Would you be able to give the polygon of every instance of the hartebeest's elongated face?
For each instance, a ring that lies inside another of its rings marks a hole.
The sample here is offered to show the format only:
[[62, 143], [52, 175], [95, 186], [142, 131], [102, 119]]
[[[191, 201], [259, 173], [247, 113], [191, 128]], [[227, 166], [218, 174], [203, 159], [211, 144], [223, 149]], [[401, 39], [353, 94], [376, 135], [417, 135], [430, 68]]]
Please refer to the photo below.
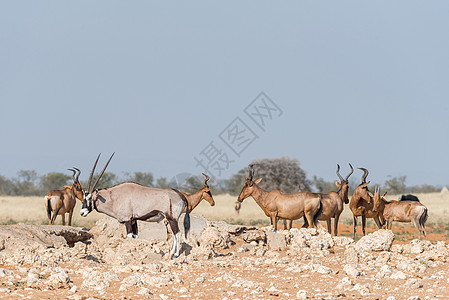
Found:
[[351, 172], [344, 178], [341, 176], [339, 172], [340, 168], [339, 164], [337, 164], [337, 169], [336, 173], [340, 180], [340, 182], [336, 181], [336, 184], [339, 189], [339, 193], [340, 191], [343, 195], [343, 197], [344, 203], [348, 204], [349, 202], [348, 192], [349, 188], [349, 178], [352, 174], [354, 171], [354, 170], [351, 164], [349, 163], [350, 169], [351, 167]]
[[209, 187], [207, 183], [207, 182], [210, 178], [206, 174], [202, 173], [205, 177], [204, 182], [204, 186], [201, 191], [202, 191], [201, 199], [203, 199], [207, 201], [211, 206], [215, 206], [215, 202], [213, 198]]
[[[256, 186], [256, 184], [260, 182], [263, 178], [256, 179], [258, 180], [253, 181], [254, 173], [254, 166], [255, 165], [251, 164], [248, 167], [249, 171], [249, 175], [245, 183], [239, 196], [238, 197], [237, 202], [241, 202], [245, 199], [252, 195]], [[235, 206], [236, 210], [237, 210], [237, 206]], [[241, 206], [238, 206], [239, 210]]]
[[386, 201], [385, 200], [384, 198], [387, 193], [386, 191], [383, 195], [380, 195], [380, 187], [376, 187], [375, 190], [374, 194], [370, 193], [369, 192], [369, 196], [372, 198], [373, 204], [373, 212], [377, 212], [378, 211], [380, 206], [381, 206], [382, 201]]
[[[72, 177], [72, 178], [74, 182], [71, 186], [68, 186], [73, 189], [76, 198], [78, 198], [82, 203], [84, 200], [84, 195], [82, 187], [79, 181], [79, 177], [81, 173], [81, 171], [77, 168], [74, 167], [73, 169], [67, 169], [73, 172]], [[77, 173], [78, 171], [78, 175]], [[76, 174], [76, 178], [75, 176]]]
[[237, 201], [240, 202], [244, 202], [242, 201], [252, 195], [254, 191], [256, 186], [262, 179], [263, 178], [256, 179], [258, 180], [253, 181], [249, 178], [248, 177], [243, 187], [241, 192], [238, 197]]
[[82, 208], [80, 211], [81, 216], [86, 217], [92, 210], [94, 201], [97, 199], [98, 195], [98, 190], [95, 190], [96, 187], [104, 173], [107, 167], [115, 153], [115, 151], [111, 156], [110, 158], [101, 172], [95, 183], [91, 185], [94, 172], [97, 164], [101, 154], [101, 152], [98, 156], [91, 172], [88, 182], [88, 186], [87, 190], [84, 191], [84, 199], [83, 203]]

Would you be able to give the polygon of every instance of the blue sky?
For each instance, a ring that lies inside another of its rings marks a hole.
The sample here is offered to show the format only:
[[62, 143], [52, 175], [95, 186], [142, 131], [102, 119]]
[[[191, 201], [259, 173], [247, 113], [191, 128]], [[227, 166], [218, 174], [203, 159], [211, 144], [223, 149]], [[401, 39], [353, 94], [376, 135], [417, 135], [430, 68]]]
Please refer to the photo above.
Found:
[[[109, 170], [120, 175], [124, 172], [150, 171], [157, 177], [171, 177], [183, 172], [198, 174], [205, 169], [196, 165], [195, 159], [211, 142], [232, 161], [218, 177], [227, 178], [254, 159], [286, 156], [298, 159], [310, 178], [315, 175], [334, 181], [337, 162], [347, 171], [347, 163], [368, 168], [372, 182], [383, 182], [390, 176], [407, 175], [407, 184], [449, 184], [448, 128], [449, 97], [449, 44], [448, 2], [390, 1], [363, 2], [357, 1], [320, 2], [312, 1], [285, 1], [281, 3], [265, 1], [228, 1], [224, 3], [205, 1], [180, 2], [124, 1], [2, 1], [0, 5], [0, 167], [0, 175], [14, 177], [20, 169], [34, 169], [40, 174], [54, 171], [62, 172], [75, 165], [87, 174], [98, 152], [106, 156], [115, 151]], [[258, 137], [238, 156], [225, 145], [219, 136], [238, 116]], [[268, 120], [264, 132], [243, 111], [262, 91], [282, 110], [281, 116]]]

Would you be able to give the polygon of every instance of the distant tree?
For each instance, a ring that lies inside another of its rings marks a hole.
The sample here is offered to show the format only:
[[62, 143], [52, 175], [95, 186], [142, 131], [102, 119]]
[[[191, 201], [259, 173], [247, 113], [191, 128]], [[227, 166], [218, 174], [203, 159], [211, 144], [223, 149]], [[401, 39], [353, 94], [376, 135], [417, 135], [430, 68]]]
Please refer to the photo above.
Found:
[[419, 185], [411, 186], [407, 188], [408, 192], [415, 193], [431, 193], [440, 192], [442, 188], [443, 187], [426, 184], [421, 184], [423, 185]]
[[14, 191], [15, 189], [13, 181], [1, 175], [0, 176], [0, 195], [14, 195]]
[[52, 190], [61, 189], [63, 188], [63, 185], [71, 184], [73, 182], [68, 182], [72, 177], [68, 175], [61, 173], [52, 172], [47, 174], [40, 177], [40, 184], [43, 193], [46, 193]]
[[152, 187], [154, 186], [153, 181], [154, 180], [153, 176], [151, 172], [135, 172], [132, 174], [127, 173], [126, 176], [127, 177], [126, 180], [129, 181], [137, 183], [143, 185], [143, 186]]
[[185, 192], [189, 194], [193, 193], [203, 188], [203, 177], [201, 174], [201, 177], [197, 176], [191, 176], [186, 179], [183, 185], [183, 192]]
[[[96, 189], [101, 189], [111, 187], [119, 182], [118, 181], [116, 174], [109, 172], [105, 172], [101, 178], [98, 184], [97, 183]], [[92, 185], [95, 183], [99, 175], [98, 173], [96, 174], [94, 174], [92, 180]], [[82, 184], [83, 189], [87, 189], [87, 182]]]
[[405, 183], [406, 179], [406, 178], [405, 174], [404, 176], [395, 177], [387, 176], [392, 178], [390, 179], [385, 181], [384, 188], [391, 195], [406, 193], [407, 192], [407, 188]]
[[323, 194], [325, 194], [331, 191], [337, 191], [337, 187], [336, 185], [334, 180], [334, 182], [330, 181], [326, 181], [322, 178], [321, 177], [319, 178], [316, 176], [314, 176], [312, 182], [315, 187], [316, 192]]
[[226, 182], [226, 192], [230, 194], [232, 196], [238, 196], [240, 193], [243, 187], [245, 181], [248, 176], [248, 170], [249, 169], [246, 168], [239, 170], [237, 174], [232, 175]]
[[16, 195], [21, 195], [26, 196], [37, 195], [41, 194], [41, 190], [38, 188], [37, 184], [38, 176], [35, 170], [20, 170], [18, 173], [18, 178], [14, 179], [13, 178], [14, 186], [14, 192], [12, 192]]
[[283, 192], [288, 193], [296, 192], [299, 190], [306, 192], [311, 191], [311, 182], [306, 177], [305, 171], [300, 168], [299, 160], [285, 157], [280, 158], [270, 159], [261, 159], [252, 161], [251, 164], [254, 164], [255, 174], [255, 179], [262, 177], [263, 179], [259, 185], [262, 189], [269, 190], [278, 189]]
[[161, 177], [156, 180], [156, 183], [155, 187], [160, 188], [161, 188], [165, 189], [170, 187], [169, 182], [168, 182], [166, 177]]
[[208, 184], [211, 190], [211, 193], [214, 195], [222, 194], [227, 193], [227, 184], [228, 180], [225, 179], [211, 178], [211, 180], [209, 180]]

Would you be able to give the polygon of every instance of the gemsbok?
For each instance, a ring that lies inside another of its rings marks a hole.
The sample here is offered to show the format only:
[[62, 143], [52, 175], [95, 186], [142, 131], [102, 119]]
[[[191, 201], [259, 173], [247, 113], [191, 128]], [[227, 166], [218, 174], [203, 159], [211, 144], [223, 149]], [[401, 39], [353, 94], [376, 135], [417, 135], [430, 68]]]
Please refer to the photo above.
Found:
[[[349, 204], [348, 192], [349, 188], [349, 183], [348, 178], [353, 174], [354, 170], [351, 164], [349, 164], [351, 170], [349, 174], [344, 178], [339, 174], [340, 168], [339, 164], [337, 164], [337, 169], [336, 173], [340, 181], [335, 182], [339, 189], [337, 192], [333, 191], [326, 194], [321, 194], [322, 212], [319, 218], [320, 221], [326, 221], [327, 223], [328, 232], [332, 235], [331, 220], [334, 217], [334, 236], [338, 236], [338, 224], [339, 218], [344, 208], [344, 204]], [[307, 221], [304, 217], [304, 226], [307, 226]]]
[[426, 237], [425, 223], [426, 223], [428, 216], [428, 211], [426, 207], [422, 204], [416, 196], [408, 197], [417, 200], [392, 200], [388, 201], [384, 198], [387, 192], [386, 192], [381, 196], [375, 195], [379, 197], [373, 197], [377, 210], [382, 211], [383, 217], [385, 221], [382, 228], [391, 229], [393, 221], [400, 222], [412, 222], [418, 230], [419, 234], [419, 238], [421, 239], [421, 234]]
[[262, 179], [253, 180], [254, 172], [253, 165], [249, 165], [249, 175], [237, 200], [240, 204], [245, 199], [251, 196], [261, 208], [264, 212], [266, 216], [270, 218], [271, 223], [274, 227], [274, 231], [277, 231], [277, 223], [279, 219], [291, 220], [295, 220], [305, 216], [309, 223], [309, 227], [315, 228], [317, 225], [319, 215], [321, 212], [321, 195], [316, 193], [301, 192], [295, 193], [283, 193], [278, 190], [265, 191], [257, 185]]
[[380, 218], [382, 218], [382, 212], [379, 211], [374, 207], [373, 196], [368, 190], [368, 186], [370, 182], [366, 182], [366, 179], [369, 173], [367, 169], [363, 168], [359, 168], [365, 173], [362, 177], [362, 183], [357, 187], [352, 196], [349, 203], [349, 207], [353, 215], [353, 230], [354, 234], [353, 236], [355, 241], [356, 237], [357, 217], [362, 216], [362, 231], [365, 236], [366, 218], [373, 218], [379, 230], [382, 226], [383, 221], [381, 222]]
[[112, 187], [96, 190], [95, 188], [105, 171], [114, 154], [112, 154], [96, 181], [92, 186], [91, 184], [92, 178], [100, 155], [98, 156], [90, 175], [88, 183], [88, 188], [84, 193], [84, 201], [80, 212], [81, 216], [85, 217], [94, 209], [99, 212], [114, 218], [119, 222], [125, 225], [127, 236], [131, 238], [138, 238], [138, 228], [137, 221], [158, 222], [166, 218], [174, 235], [174, 239], [170, 254], [170, 258], [179, 256], [181, 248], [181, 234], [178, 224], [178, 220], [182, 212], [187, 208], [184, 223], [186, 237], [190, 227], [190, 220], [187, 199], [182, 193], [174, 189], [167, 189], [151, 188], [140, 185], [136, 183], [127, 182], [116, 185]]
[[[204, 183], [204, 187], [196, 192], [192, 194], [188, 194], [183, 192], [182, 193], [186, 198], [188, 202], [188, 208], [190, 213], [194, 208], [198, 206], [201, 201], [203, 200], [207, 201], [210, 205], [210, 206], [214, 206], [215, 202], [213, 198], [209, 187], [207, 183], [208, 180], [210, 179], [208, 175], [207, 175], [203, 173], [201, 174], [205, 176]], [[182, 211], [185, 213], [186, 211], [187, 210]]]
[[[47, 193], [44, 197], [44, 201], [49, 222], [49, 225], [53, 225], [58, 215], [61, 215], [62, 219], [62, 224], [65, 225], [65, 214], [68, 213], [68, 225], [71, 226], [73, 211], [76, 204], [76, 198], [78, 198], [82, 203], [84, 198], [83, 191], [78, 179], [81, 172], [79, 169], [76, 168], [72, 169], [67, 169], [73, 172], [72, 177], [74, 183], [71, 185], [65, 185], [63, 190], [53, 190]], [[79, 172], [77, 175], [77, 171]]]

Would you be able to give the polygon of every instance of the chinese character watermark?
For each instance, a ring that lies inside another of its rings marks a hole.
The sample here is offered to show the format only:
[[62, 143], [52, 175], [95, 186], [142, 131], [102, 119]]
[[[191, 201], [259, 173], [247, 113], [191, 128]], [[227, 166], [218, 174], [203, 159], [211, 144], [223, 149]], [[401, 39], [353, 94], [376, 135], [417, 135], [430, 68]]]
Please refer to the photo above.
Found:
[[[212, 177], [221, 176], [224, 171], [228, 170], [231, 164], [235, 162], [235, 159], [240, 157], [244, 151], [254, 143], [259, 137], [256, 131], [261, 131], [265, 132], [268, 124], [275, 119], [281, 116], [283, 112], [279, 106], [262, 91], [258, 96], [245, 107], [243, 116], [236, 116], [218, 135], [218, 140], [212, 139], [194, 158], [197, 167], [201, 167], [205, 171]], [[223, 143], [223, 146], [218, 145]]]

